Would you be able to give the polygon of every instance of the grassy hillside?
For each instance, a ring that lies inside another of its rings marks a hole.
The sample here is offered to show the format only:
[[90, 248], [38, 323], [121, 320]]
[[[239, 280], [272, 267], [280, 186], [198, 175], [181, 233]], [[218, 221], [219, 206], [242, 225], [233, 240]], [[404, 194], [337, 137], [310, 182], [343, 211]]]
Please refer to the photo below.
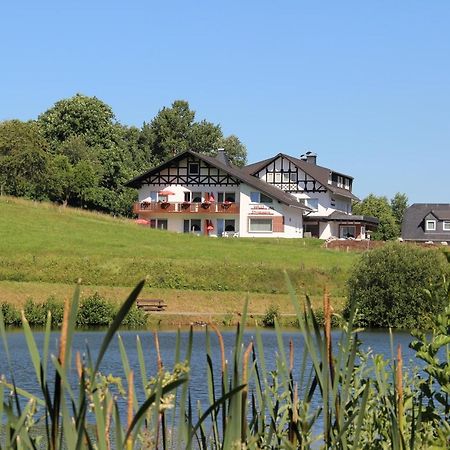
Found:
[[[4, 197], [0, 197], [0, 301], [7, 300], [20, 303], [27, 296], [36, 296], [32, 291], [41, 290], [38, 286], [52, 286], [57, 293], [66, 286], [70, 286], [80, 277], [87, 289], [104, 290], [113, 298], [122, 296], [123, 289], [135, 285], [140, 278], [148, 277], [147, 291], [170, 298], [185, 292], [184, 298], [190, 298], [196, 307], [201, 307], [201, 298], [243, 298], [247, 291], [252, 298], [261, 298], [262, 304], [286, 297], [287, 291], [283, 271], [287, 271], [293, 283], [300, 292], [307, 291], [314, 297], [320, 297], [324, 286], [329, 286], [332, 296], [340, 301], [345, 295], [345, 282], [350, 268], [355, 261], [356, 255], [323, 249], [319, 240], [254, 239], [218, 239], [170, 233], [141, 227], [131, 221], [83, 211]], [[181, 297], [179, 307], [188, 307]]]

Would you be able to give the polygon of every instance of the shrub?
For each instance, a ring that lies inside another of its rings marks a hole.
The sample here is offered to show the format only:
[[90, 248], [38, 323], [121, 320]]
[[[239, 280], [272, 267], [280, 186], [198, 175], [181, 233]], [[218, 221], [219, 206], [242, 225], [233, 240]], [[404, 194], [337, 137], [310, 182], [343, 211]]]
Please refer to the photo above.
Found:
[[147, 317], [146, 313], [137, 307], [132, 307], [129, 311], [122, 322], [122, 325], [131, 328], [144, 328], [147, 324]]
[[279, 320], [280, 315], [278, 306], [271, 304], [266, 310], [264, 315], [262, 319], [262, 323], [264, 327], [274, 327], [275, 325], [275, 320]]
[[49, 310], [51, 314], [51, 327], [58, 327], [62, 324], [63, 318], [64, 308], [64, 304], [56, 299], [54, 296], [49, 296], [42, 306], [46, 315]]
[[19, 311], [12, 305], [6, 302], [3, 302], [0, 307], [3, 315], [5, 325], [10, 326], [20, 326], [21, 324], [21, 319]]
[[79, 308], [76, 321], [77, 326], [81, 327], [100, 326], [107, 326], [113, 321], [114, 307], [97, 293], [95, 293], [83, 300]]
[[[344, 311], [346, 317], [353, 301], [358, 309], [357, 321], [360, 326], [381, 327], [413, 328], [418, 327], [422, 328], [430, 326], [432, 318], [444, 309], [445, 305], [443, 290], [443, 275], [449, 274], [449, 267], [442, 252], [398, 243], [390, 243], [381, 248], [364, 253], [355, 267], [348, 281], [349, 299]], [[436, 295], [430, 296], [427, 290], [431, 288]]]
[[24, 313], [26, 318], [31, 326], [41, 326], [41, 327], [45, 326], [47, 318], [47, 313], [42, 304], [37, 304], [33, 299], [29, 298], [26, 301], [24, 308]]

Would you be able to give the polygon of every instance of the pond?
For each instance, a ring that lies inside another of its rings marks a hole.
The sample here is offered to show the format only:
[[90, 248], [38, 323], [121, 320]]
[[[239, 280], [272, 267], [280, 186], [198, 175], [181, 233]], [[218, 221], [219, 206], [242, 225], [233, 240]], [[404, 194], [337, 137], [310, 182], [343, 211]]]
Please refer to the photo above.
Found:
[[[23, 333], [18, 331], [7, 332], [8, 342], [16, 385], [32, 393], [41, 396]], [[202, 329], [193, 333], [193, 352], [191, 361], [190, 384], [191, 394], [194, 401], [207, 402], [208, 396], [206, 382], [206, 331]], [[139, 380], [139, 364], [136, 343], [136, 335], [141, 339], [148, 375], [155, 374], [157, 365], [154, 337], [153, 332], [143, 331], [120, 331], [123, 340], [130, 366], [135, 371], [137, 380]], [[371, 349], [374, 354], [383, 354], [387, 360], [391, 358], [391, 340], [388, 331], [384, 330], [363, 331], [360, 335], [363, 350]], [[87, 345], [95, 361], [105, 333], [100, 331], [85, 331], [76, 333], [74, 337], [74, 350], [85, 354]], [[101, 366], [102, 373], [123, 376], [123, 366], [120, 354], [117, 335], [115, 336]], [[170, 371], [174, 359], [177, 331], [162, 331], [158, 332], [161, 356], [165, 367]], [[272, 330], [260, 329], [264, 348], [264, 353], [268, 370], [275, 369], [277, 354], [279, 353], [276, 332]], [[408, 332], [393, 332], [394, 352], [399, 344], [403, 347], [404, 367], [407, 368], [410, 360], [410, 365], [417, 365], [418, 361], [412, 362], [415, 353], [408, 346], [412, 339]], [[283, 341], [287, 352], [290, 339], [294, 344], [296, 369], [300, 364], [303, 347], [303, 339], [300, 331], [290, 330], [283, 331]], [[235, 336], [235, 331], [222, 331], [227, 359], [231, 362]], [[220, 361], [220, 348], [216, 335], [211, 333], [211, 351], [213, 362], [219, 373]], [[3, 345], [0, 348], [0, 374], [5, 374], [10, 381], [10, 374]], [[181, 359], [184, 359], [189, 332], [181, 332]], [[56, 355], [59, 335], [56, 331], [51, 337], [51, 351]], [[247, 345], [255, 337], [255, 330], [249, 329], [244, 333], [244, 344]], [[44, 332], [35, 332], [35, 338], [40, 350], [43, 345]], [[340, 333], [335, 330], [332, 335], [335, 347]], [[75, 384], [75, 373], [73, 373], [73, 380]]]

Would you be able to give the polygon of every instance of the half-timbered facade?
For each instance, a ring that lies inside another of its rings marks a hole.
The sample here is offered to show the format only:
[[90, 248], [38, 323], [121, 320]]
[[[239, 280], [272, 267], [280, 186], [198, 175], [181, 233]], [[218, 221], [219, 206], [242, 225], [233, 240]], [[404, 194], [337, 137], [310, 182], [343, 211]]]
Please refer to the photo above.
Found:
[[326, 239], [332, 237], [344, 238], [351, 237], [359, 239], [366, 239], [370, 231], [376, 229], [379, 220], [372, 217], [352, 215], [352, 202], [359, 200], [352, 192], [353, 178], [345, 174], [317, 165], [317, 155], [308, 151], [300, 159], [281, 153], [272, 158], [249, 165], [245, 169], [247, 173], [297, 198], [299, 202], [309, 207], [311, 211], [306, 212], [303, 219], [305, 235]]
[[178, 232], [189, 232], [214, 236], [291, 237], [303, 237], [303, 213], [312, 210], [292, 195], [230, 164], [224, 153], [220, 152], [217, 158], [204, 155], [191, 151], [185, 151], [157, 167], [150, 170], [130, 181], [126, 186], [138, 188], [138, 201], [134, 206], [134, 211], [138, 216], [139, 221], [152, 227]]

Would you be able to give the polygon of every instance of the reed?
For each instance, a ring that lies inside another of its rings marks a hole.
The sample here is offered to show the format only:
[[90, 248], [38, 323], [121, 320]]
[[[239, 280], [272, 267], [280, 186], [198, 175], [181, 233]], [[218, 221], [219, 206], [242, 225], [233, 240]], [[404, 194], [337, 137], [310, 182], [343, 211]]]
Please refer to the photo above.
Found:
[[[124, 379], [101, 373], [102, 361], [113, 338], [145, 283], [140, 283], [126, 299], [104, 337], [98, 355], [94, 361], [88, 347], [84, 355], [76, 354], [74, 360], [75, 385], [71, 380], [73, 339], [80, 292], [79, 284], [71, 301], [67, 301], [61, 330], [59, 356], [49, 355], [51, 313], [47, 317], [43, 349], [41, 354], [26, 319], [22, 315], [22, 325], [36, 379], [42, 395], [34, 395], [15, 385], [14, 371], [0, 380], [0, 448], [29, 449], [41, 448], [62, 449], [134, 449], [138, 448], [193, 449], [341, 448], [346, 449], [373, 448], [447, 448], [450, 441], [449, 411], [450, 377], [449, 349], [450, 305], [436, 320], [436, 330], [432, 337], [420, 335], [413, 345], [419, 357], [427, 363], [425, 370], [429, 378], [424, 380], [404, 370], [401, 348], [390, 363], [378, 355], [363, 354], [359, 347], [358, 330], [353, 327], [354, 310], [339, 333], [337, 345], [332, 345], [331, 322], [333, 314], [332, 297], [324, 290], [324, 327], [319, 326], [308, 296], [301, 302], [287, 279], [303, 342], [302, 348], [295, 348], [293, 341], [286, 349], [277, 320], [275, 326], [278, 345], [275, 368], [269, 370], [265, 361], [263, 340], [258, 328], [253, 341], [244, 342], [244, 326], [247, 320], [247, 302], [236, 330], [232, 359], [228, 362], [221, 332], [213, 325], [206, 327], [206, 347], [203, 351], [206, 359], [205, 388], [208, 392], [208, 404], [195, 403], [191, 395], [189, 374], [193, 349], [192, 327], [187, 338], [186, 353], [182, 356], [181, 333], [177, 333], [173, 366], [168, 368], [160, 355], [158, 334], [153, 335], [156, 368], [147, 367], [144, 356], [149, 351], [140, 338], [136, 339], [138, 366], [131, 367], [123, 340], [118, 336]], [[7, 360], [12, 361], [3, 318], [0, 310], [0, 331]], [[211, 339], [218, 339], [220, 353], [212, 354]]]

